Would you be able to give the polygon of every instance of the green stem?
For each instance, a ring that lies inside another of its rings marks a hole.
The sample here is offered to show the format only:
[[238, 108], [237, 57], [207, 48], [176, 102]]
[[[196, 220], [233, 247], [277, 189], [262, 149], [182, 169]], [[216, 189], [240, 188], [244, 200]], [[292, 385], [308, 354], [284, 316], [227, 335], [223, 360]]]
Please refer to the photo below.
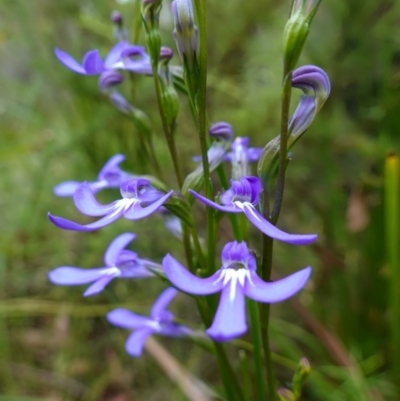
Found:
[[291, 93], [291, 79], [292, 75], [291, 72], [284, 71], [284, 75], [282, 95], [281, 116], [281, 124], [279, 156], [279, 161], [277, 183], [275, 200], [270, 220], [275, 225], [279, 217], [280, 212], [283, 199], [285, 180], [285, 176], [287, 164], [287, 150], [288, 132], [289, 112]]
[[263, 366], [262, 343], [260, 325], [260, 320], [259, 313], [257, 307], [257, 303], [250, 299], [248, 299], [249, 315], [250, 313], [251, 331], [254, 348], [254, 361], [256, 378], [257, 400], [266, 400], [266, 391], [263, 378]]
[[170, 155], [173, 163], [174, 169], [178, 184], [181, 189], [183, 181], [180, 169], [176, 148], [173, 129], [169, 126], [165, 110], [163, 105], [160, 80], [158, 73], [158, 66], [156, 62], [152, 61], [152, 68], [153, 76], [155, 84], [157, 100], [161, 118], [164, 133], [167, 143], [169, 150]]
[[399, 205], [400, 199], [400, 188], [399, 159], [395, 154], [391, 154], [386, 158], [385, 169], [385, 225], [387, 249], [387, 253], [390, 271], [390, 297], [391, 319], [391, 330], [392, 374], [395, 383], [400, 383], [400, 290], [400, 253], [399, 249], [400, 239], [400, 209]]

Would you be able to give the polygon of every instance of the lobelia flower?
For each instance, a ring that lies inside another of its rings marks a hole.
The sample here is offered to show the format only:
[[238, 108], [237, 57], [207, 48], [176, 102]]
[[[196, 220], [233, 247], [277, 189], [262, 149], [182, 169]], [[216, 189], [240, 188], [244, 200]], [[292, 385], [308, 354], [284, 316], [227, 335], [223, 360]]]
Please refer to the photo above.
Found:
[[250, 171], [249, 162], [257, 162], [262, 152], [263, 148], [259, 148], [249, 147], [249, 137], [236, 137], [231, 146], [231, 151], [225, 155], [224, 160], [230, 161], [232, 166], [232, 179], [239, 179], [243, 176], [249, 176], [251, 172]]
[[135, 252], [124, 249], [128, 244], [135, 239], [135, 234], [129, 233], [124, 233], [115, 238], [106, 250], [104, 258], [105, 267], [90, 269], [84, 269], [66, 266], [59, 267], [49, 272], [49, 279], [53, 284], [62, 285], [80, 285], [92, 283], [86, 290], [83, 295], [88, 296], [94, 295], [102, 291], [108, 283], [116, 277], [123, 278], [146, 278], [155, 276], [148, 268], [157, 269], [161, 271], [162, 267], [160, 265], [144, 259], [139, 258]]
[[259, 202], [259, 197], [262, 190], [261, 182], [259, 178], [250, 176], [251, 177], [241, 177], [239, 181], [231, 180], [231, 187], [220, 195], [220, 199], [221, 205], [208, 199], [192, 190], [188, 190], [192, 195], [208, 206], [223, 212], [232, 213], [244, 213], [248, 219], [252, 224], [266, 235], [274, 239], [294, 245], [306, 245], [311, 243], [316, 240], [317, 235], [313, 234], [302, 235], [298, 234], [289, 234], [282, 231], [268, 221], [257, 211], [256, 207]]
[[164, 272], [172, 284], [186, 293], [196, 295], [207, 295], [216, 293], [221, 291], [221, 295], [218, 308], [212, 324], [205, 332], [215, 341], [226, 341], [239, 336], [247, 331], [245, 308], [245, 300], [246, 296], [258, 302], [273, 303], [282, 301], [292, 296], [304, 287], [311, 273], [311, 267], [308, 267], [275, 282], [265, 282], [256, 274], [256, 258], [249, 250], [245, 242], [239, 243], [235, 241], [226, 244], [221, 253], [222, 264], [221, 268], [208, 278], [202, 278], [196, 277], [170, 255], [166, 255], [163, 261]]
[[[125, 160], [125, 156], [121, 154], [116, 154], [108, 160], [98, 175], [98, 179], [99, 180], [87, 183], [94, 194], [104, 188], [118, 188], [122, 182], [132, 178], [137, 178], [139, 177], [125, 172], [118, 165]], [[73, 196], [76, 190], [82, 183], [78, 181], [66, 181], [57, 185], [54, 189], [54, 194], [61, 197], [66, 197]]]
[[[222, 163], [233, 140], [233, 130], [231, 125], [225, 122], [219, 122], [212, 125], [209, 130], [209, 134], [212, 138], [213, 142], [207, 152], [207, 156], [209, 164], [209, 171], [212, 172]], [[194, 171], [187, 176], [182, 188], [182, 192], [186, 193], [190, 187], [197, 189], [200, 188], [204, 178], [203, 165], [201, 156], [197, 156], [192, 159], [195, 161], [199, 161], [200, 163]]]
[[74, 203], [80, 212], [89, 216], [105, 216], [98, 221], [86, 225], [82, 225], [66, 219], [48, 214], [50, 221], [57, 226], [63, 229], [77, 231], [93, 231], [105, 226], [113, 222], [122, 216], [129, 220], [135, 220], [144, 218], [154, 213], [166, 202], [173, 192], [173, 189], [167, 193], [162, 192], [152, 187], [147, 179], [139, 178], [141, 179], [129, 179], [121, 183], [120, 188], [122, 199], [113, 202], [107, 205], [100, 204], [96, 199], [88, 183], [84, 182], [77, 188], [74, 194]]
[[112, 48], [103, 61], [97, 49], [88, 51], [84, 56], [81, 63], [78, 62], [67, 53], [57, 48], [55, 50], [55, 54], [59, 61], [66, 67], [74, 72], [84, 75], [98, 75], [107, 71], [121, 69], [130, 71], [135, 73], [142, 74], [151, 75], [152, 71], [149, 57], [143, 46], [132, 45], [125, 41], [123, 41], [118, 43]]
[[173, 288], [168, 288], [163, 291], [154, 304], [151, 310], [149, 317], [138, 315], [126, 309], [118, 308], [112, 311], [107, 314], [107, 320], [112, 324], [116, 326], [131, 330], [135, 330], [128, 338], [125, 345], [127, 353], [135, 357], [141, 356], [147, 337], [153, 334], [160, 334], [165, 336], [180, 337], [191, 334], [191, 330], [183, 326], [174, 323], [174, 315], [166, 309], [168, 305], [179, 292]]

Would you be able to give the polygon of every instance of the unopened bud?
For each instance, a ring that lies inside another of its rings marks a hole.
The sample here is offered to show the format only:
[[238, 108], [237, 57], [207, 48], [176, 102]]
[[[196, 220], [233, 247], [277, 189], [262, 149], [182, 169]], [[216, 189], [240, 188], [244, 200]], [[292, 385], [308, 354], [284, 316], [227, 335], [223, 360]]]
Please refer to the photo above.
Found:
[[294, 394], [289, 390], [284, 388], [280, 388], [277, 392], [278, 396], [280, 401], [294, 401], [296, 400]]
[[160, 54], [159, 58], [160, 62], [163, 62], [163, 64], [166, 64], [172, 59], [173, 55], [173, 51], [169, 47], [163, 46], [162, 46], [160, 50]]
[[192, 68], [198, 49], [198, 29], [194, 22], [194, 15], [191, 0], [174, 0], [171, 5], [175, 27], [173, 34], [179, 53], [184, 63], [186, 61], [189, 68]]
[[284, 29], [283, 46], [285, 70], [288, 71], [294, 69], [299, 58], [310, 29], [310, 25], [318, 7], [320, 0], [295, 0], [292, 8], [290, 17]]
[[297, 369], [293, 377], [292, 383], [292, 387], [294, 395], [295, 395], [296, 399], [300, 398], [303, 386], [304, 386], [305, 381], [309, 375], [311, 371], [311, 367], [309, 362], [308, 359], [303, 357], [300, 361]]
[[173, 86], [167, 85], [169, 86], [164, 86], [163, 90], [162, 91], [162, 99], [166, 113], [167, 120], [169, 125], [173, 124], [175, 122], [179, 109], [179, 99], [177, 94]]
[[120, 12], [116, 10], [114, 10], [111, 14], [111, 19], [112, 23], [113, 23], [119, 27], [121, 27], [123, 23], [123, 18]]

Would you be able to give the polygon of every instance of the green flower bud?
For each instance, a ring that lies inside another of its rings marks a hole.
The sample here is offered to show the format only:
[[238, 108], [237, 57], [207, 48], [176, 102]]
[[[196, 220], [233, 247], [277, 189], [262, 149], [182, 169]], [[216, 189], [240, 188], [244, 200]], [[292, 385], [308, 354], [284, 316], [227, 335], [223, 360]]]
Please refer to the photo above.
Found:
[[289, 390], [284, 388], [280, 388], [277, 393], [280, 401], [294, 401], [296, 400], [294, 394]]
[[173, 86], [165, 86], [163, 85], [161, 97], [166, 115], [168, 124], [171, 126], [175, 122], [179, 109], [179, 99], [177, 94]]

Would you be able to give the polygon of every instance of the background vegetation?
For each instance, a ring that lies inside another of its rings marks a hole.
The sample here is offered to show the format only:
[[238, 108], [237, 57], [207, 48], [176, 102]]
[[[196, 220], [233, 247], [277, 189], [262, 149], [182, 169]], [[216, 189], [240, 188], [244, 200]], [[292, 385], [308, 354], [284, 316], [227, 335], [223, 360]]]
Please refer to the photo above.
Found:
[[[71, 200], [56, 198], [51, 189], [62, 180], [93, 180], [106, 160], [119, 151], [128, 156], [123, 168], [136, 173], [145, 172], [133, 124], [114, 109], [98, 91], [96, 78], [79, 76], [65, 69], [56, 59], [52, 50], [57, 46], [79, 58], [88, 50], [97, 47], [104, 56], [114, 41], [109, 15], [114, 8], [121, 11], [132, 34], [138, 16], [135, 1], [61, 0], [1, 0], [0, 5], [0, 309], [0, 400], [24, 401], [43, 400], [182, 400], [186, 399], [148, 353], [140, 359], [129, 358], [124, 351], [125, 332], [109, 326], [103, 315], [118, 303], [145, 314], [162, 287], [159, 283], [114, 281], [102, 295], [87, 299], [82, 298], [82, 288], [55, 287], [47, 281], [47, 271], [61, 265], [88, 267], [101, 266], [104, 249], [115, 235], [130, 230], [138, 234], [133, 246], [140, 255], [158, 261], [169, 251], [178, 257], [183, 253], [179, 242], [170, 237], [158, 218], [133, 223], [123, 220], [103, 230], [88, 234], [65, 232], [52, 226], [46, 218], [47, 211], [80, 220]], [[399, 149], [400, 115], [400, 3], [395, 0], [324, 0], [316, 17], [300, 64], [313, 63], [328, 71], [332, 85], [332, 94], [314, 123], [294, 149], [280, 226], [296, 232], [319, 232], [318, 244], [300, 249], [278, 244], [273, 265], [282, 275], [311, 264], [314, 269], [311, 283], [295, 300], [273, 307], [272, 328], [276, 367], [281, 386], [289, 380], [301, 356], [309, 358], [313, 369], [304, 391], [303, 399], [328, 401], [397, 400], [397, 379], [390, 376], [391, 354], [389, 347], [389, 274], [384, 226], [383, 167], [388, 151]], [[208, 1], [209, 72], [209, 114], [211, 122], [225, 120], [233, 125], [236, 135], [250, 135], [253, 146], [263, 146], [278, 133], [281, 65], [281, 39], [289, 2], [266, 0]], [[171, 167], [160, 128], [151, 78], [136, 77], [133, 83], [126, 82], [126, 95], [150, 115], [156, 131], [156, 151], [166, 172]], [[216, 384], [214, 359], [186, 341], [160, 339], [161, 344], [205, 383]], [[200, 151], [186, 101], [182, 99], [178, 133], [179, 152], [187, 173], [193, 168], [191, 157]], [[169, 2], [165, 2], [162, 18], [164, 44], [174, 48]], [[174, 307], [185, 320], [196, 320], [192, 306], [183, 295], [174, 302]], [[245, 385], [247, 364], [251, 354], [242, 347], [230, 346], [231, 355], [240, 353]], [[219, 245], [232, 238], [228, 223], [222, 223]], [[176, 185], [171, 173], [169, 185]], [[110, 199], [115, 195], [108, 193], [103, 199]]]

